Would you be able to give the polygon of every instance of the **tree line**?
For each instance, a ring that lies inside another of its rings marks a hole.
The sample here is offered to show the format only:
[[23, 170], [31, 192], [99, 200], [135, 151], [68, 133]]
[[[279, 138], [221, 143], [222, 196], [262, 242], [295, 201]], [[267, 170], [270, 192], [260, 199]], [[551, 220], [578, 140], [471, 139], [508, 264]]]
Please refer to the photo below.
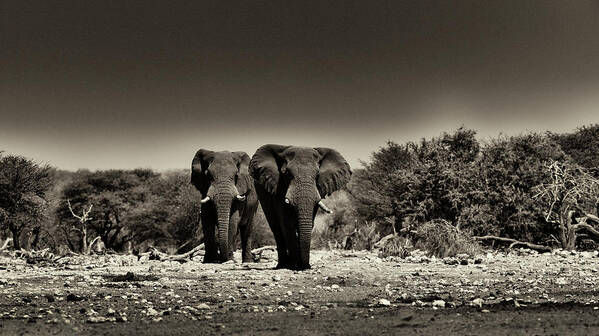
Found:
[[[329, 216], [318, 216], [313, 237], [315, 246], [330, 247], [354, 237], [353, 248], [371, 248], [379, 238], [390, 233], [415, 232], [431, 223], [441, 221], [470, 236], [507, 238], [512, 240], [566, 248], [593, 247], [599, 234], [594, 228], [599, 202], [599, 124], [581, 127], [570, 133], [530, 133], [479, 140], [474, 130], [463, 128], [431, 138], [399, 144], [391, 141], [374, 152], [369, 161], [362, 163], [363, 168], [356, 169], [347, 188], [326, 200], [335, 213]], [[55, 251], [89, 253], [90, 243], [99, 241], [108, 249], [121, 252], [131, 252], [153, 246], [171, 252], [190, 250], [203, 239], [200, 227], [200, 195], [189, 182], [189, 172], [185, 170], [160, 173], [147, 169], [95, 171], [81, 170], [74, 172], [59, 170], [24, 157], [0, 152], [0, 239], [13, 238], [14, 248], [35, 249], [49, 248]], [[273, 239], [263, 215], [259, 210], [254, 237], [255, 247], [273, 243]]]

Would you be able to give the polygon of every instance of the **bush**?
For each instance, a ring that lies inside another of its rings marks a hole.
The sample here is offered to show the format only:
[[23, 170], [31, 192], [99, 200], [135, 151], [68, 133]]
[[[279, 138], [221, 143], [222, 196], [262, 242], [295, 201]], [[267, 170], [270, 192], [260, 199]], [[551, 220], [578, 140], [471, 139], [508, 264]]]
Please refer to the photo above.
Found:
[[421, 225], [415, 234], [413, 239], [415, 247], [421, 250], [427, 251], [429, 255], [433, 255], [441, 258], [454, 256], [458, 254], [467, 254], [471, 256], [480, 253], [482, 249], [479, 244], [475, 241], [467, 234], [459, 230], [448, 222], [444, 220], [432, 220]]
[[379, 257], [383, 258], [391, 256], [396, 256], [401, 258], [405, 258], [410, 255], [410, 251], [414, 248], [410, 238], [398, 236], [394, 236], [389, 239], [384, 243], [379, 252]]

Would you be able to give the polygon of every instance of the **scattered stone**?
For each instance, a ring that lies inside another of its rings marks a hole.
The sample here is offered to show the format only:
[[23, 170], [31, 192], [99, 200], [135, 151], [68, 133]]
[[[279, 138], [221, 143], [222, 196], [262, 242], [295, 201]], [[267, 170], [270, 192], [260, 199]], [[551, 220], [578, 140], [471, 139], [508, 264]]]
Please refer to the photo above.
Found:
[[443, 300], [434, 300], [432, 303], [433, 308], [444, 308], [446, 304], [447, 303]]
[[210, 309], [210, 306], [209, 305], [205, 303], [202, 303], [198, 305], [197, 308], [198, 309], [202, 310], [206, 310]]
[[378, 305], [383, 306], [390, 306], [391, 304], [392, 303], [388, 300], [383, 298], [384, 299], [379, 299], [378, 304]]
[[116, 318], [112, 317], [93, 316], [92, 316], [87, 319], [87, 323], [99, 323], [112, 322], [116, 322]]
[[475, 306], [482, 307], [482, 306], [484, 302], [484, 300], [480, 298], [477, 298], [471, 301], [471, 305]]
[[69, 302], [76, 302], [84, 300], [84, 297], [79, 296], [72, 293], [67, 295], [66, 300]]
[[443, 262], [448, 265], [455, 265], [459, 264], [459, 260], [455, 258], [451, 257], [448, 257], [443, 259]]
[[153, 308], [151, 307], [146, 310], [146, 315], [151, 316], [155, 316], [159, 315], [159, 312]]

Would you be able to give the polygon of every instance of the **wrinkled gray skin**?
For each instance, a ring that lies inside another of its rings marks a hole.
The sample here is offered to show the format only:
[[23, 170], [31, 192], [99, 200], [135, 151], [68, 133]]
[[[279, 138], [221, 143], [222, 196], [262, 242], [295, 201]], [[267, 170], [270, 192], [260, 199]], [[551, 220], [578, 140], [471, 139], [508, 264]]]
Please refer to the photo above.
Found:
[[[206, 252], [204, 258], [204, 263], [216, 263], [232, 260], [238, 231], [241, 237], [242, 253], [243, 262], [252, 262], [251, 247], [251, 232], [253, 224], [253, 219], [257, 209], [258, 202], [252, 179], [248, 172], [249, 156], [244, 152], [217, 152], [201, 149], [195, 154], [192, 163], [191, 183], [202, 193], [201, 218]], [[237, 195], [245, 196], [245, 200], [239, 200]]]
[[318, 203], [326, 196], [344, 187], [351, 177], [350, 166], [346, 161], [337, 151], [327, 148], [314, 148], [276, 145], [269, 144], [259, 148], [254, 155], [250, 163], [250, 173], [254, 179], [257, 194], [267, 220], [275, 238], [277, 246], [278, 260], [277, 268], [285, 268], [297, 270], [310, 269], [310, 242], [315, 216], [319, 207]]

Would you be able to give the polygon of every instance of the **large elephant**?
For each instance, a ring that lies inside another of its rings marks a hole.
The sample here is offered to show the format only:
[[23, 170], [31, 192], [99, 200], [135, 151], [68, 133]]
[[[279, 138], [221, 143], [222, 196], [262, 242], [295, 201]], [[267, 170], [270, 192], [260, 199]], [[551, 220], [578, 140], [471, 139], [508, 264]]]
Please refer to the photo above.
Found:
[[[201, 149], [193, 157], [191, 172], [191, 183], [202, 193], [201, 208], [201, 218], [206, 252], [204, 258], [204, 263], [224, 262], [232, 259], [233, 252], [235, 248], [237, 232], [240, 231], [243, 263], [253, 261], [251, 253], [251, 232], [254, 218], [258, 205], [258, 201], [252, 179], [248, 172], [249, 156], [244, 152], [230, 152], [226, 151], [218, 152]], [[215, 235], [217, 227], [219, 232]]]
[[322, 198], [344, 187], [348, 182], [351, 176], [351, 170], [349, 165], [343, 157], [335, 150], [327, 148], [315, 148], [288, 146], [269, 144], [259, 148], [254, 155], [250, 163], [250, 173], [254, 179], [257, 194], [270, 227], [273, 232], [277, 246], [278, 262], [277, 268], [287, 268], [297, 270], [310, 269], [310, 244], [315, 215], [319, 207], [328, 213], [332, 212], [322, 203]]

